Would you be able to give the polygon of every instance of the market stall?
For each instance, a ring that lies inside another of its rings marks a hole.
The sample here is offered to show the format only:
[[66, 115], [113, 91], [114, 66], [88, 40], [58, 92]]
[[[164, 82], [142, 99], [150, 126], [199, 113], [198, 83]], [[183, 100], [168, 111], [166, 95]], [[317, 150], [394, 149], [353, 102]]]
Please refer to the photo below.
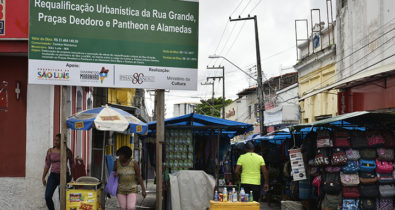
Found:
[[[306, 178], [296, 182], [298, 187], [297, 199], [304, 200], [305, 208], [312, 209], [336, 209], [340, 208], [367, 209], [393, 209], [395, 190], [394, 180], [395, 173], [394, 169], [395, 129], [395, 113], [382, 113], [362, 111], [347, 114], [311, 123], [297, 125], [290, 128], [293, 133], [309, 127], [310, 131], [304, 140], [300, 150], [302, 155], [307, 174]], [[291, 170], [295, 173], [297, 166]]]
[[[230, 165], [227, 161], [230, 148], [230, 139], [238, 135], [244, 134], [253, 130], [253, 125], [193, 113], [165, 120], [165, 142], [163, 147], [164, 173], [167, 174], [174, 173], [181, 170], [202, 170], [216, 178], [216, 185], [225, 185], [225, 176], [229, 181], [232, 175]], [[155, 136], [156, 122], [148, 123], [149, 129], [147, 138], [144, 144], [150, 144], [151, 150], [155, 149], [153, 138]], [[149, 158], [154, 160], [154, 156]], [[153, 151], [147, 153], [153, 154]]]

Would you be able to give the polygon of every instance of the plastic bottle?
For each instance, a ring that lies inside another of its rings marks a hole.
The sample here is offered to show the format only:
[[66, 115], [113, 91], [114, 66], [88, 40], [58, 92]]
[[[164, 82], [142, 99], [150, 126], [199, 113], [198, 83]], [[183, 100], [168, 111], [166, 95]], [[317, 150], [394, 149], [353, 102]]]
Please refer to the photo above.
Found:
[[227, 199], [228, 195], [227, 188], [224, 188], [223, 195], [223, 202], [227, 202], [229, 200]]
[[245, 193], [244, 188], [241, 188], [240, 195], [241, 202], [245, 202], [246, 201], [245, 197]]
[[254, 201], [253, 196], [253, 191], [250, 191], [250, 194], [249, 201], [252, 202]]
[[214, 201], [218, 202], [218, 191], [215, 191], [214, 200]]
[[232, 198], [232, 202], [237, 202], [238, 200], [237, 192], [236, 191], [234, 187], [232, 190], [232, 195], [233, 193]]
[[229, 191], [228, 194], [228, 202], [232, 202], [233, 198], [233, 194], [232, 191]]

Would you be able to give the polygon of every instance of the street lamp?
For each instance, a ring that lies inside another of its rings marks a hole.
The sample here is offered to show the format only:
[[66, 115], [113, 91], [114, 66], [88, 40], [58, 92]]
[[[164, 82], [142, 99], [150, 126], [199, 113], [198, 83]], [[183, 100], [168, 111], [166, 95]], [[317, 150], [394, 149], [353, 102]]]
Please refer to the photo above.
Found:
[[[253, 77], [245, 71], [235, 64], [225, 57], [220, 55], [210, 55], [209, 58], [216, 59], [221, 58], [225, 60], [234, 66], [252, 79], [257, 82], [258, 86], [257, 90], [258, 98], [259, 115], [260, 129], [260, 133], [262, 137], [265, 133], [264, 126], [264, 114], [263, 95], [263, 89], [262, 78], [260, 72], [258, 72], [258, 79], [257, 79]], [[258, 68], [258, 71], [260, 71], [260, 68]]]

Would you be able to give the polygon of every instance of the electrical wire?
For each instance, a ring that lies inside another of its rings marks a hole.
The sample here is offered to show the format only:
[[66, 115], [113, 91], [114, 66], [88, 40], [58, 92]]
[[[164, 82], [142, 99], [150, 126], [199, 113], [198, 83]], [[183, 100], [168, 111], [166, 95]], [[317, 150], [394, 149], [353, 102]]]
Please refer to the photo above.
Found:
[[230, 15], [230, 18], [232, 16], [241, 5], [243, 1], [244, 0], [240, 0], [240, 3], [238, 5]]
[[249, 13], [252, 13], [260, 4], [263, 0], [258, 0], [258, 1]]
[[247, 4], [245, 6], [241, 12], [240, 15], [242, 15], [245, 10], [251, 2], [251, 0], [248, 0]]

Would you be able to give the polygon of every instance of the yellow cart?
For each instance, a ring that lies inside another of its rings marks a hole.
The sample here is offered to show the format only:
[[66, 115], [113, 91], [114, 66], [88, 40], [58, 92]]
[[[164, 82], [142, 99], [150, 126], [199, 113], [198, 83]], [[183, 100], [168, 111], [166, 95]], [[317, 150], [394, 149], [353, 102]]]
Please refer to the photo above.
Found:
[[210, 210], [225, 210], [232, 209], [237, 210], [260, 210], [260, 205], [259, 203], [254, 201], [255, 202], [222, 202], [210, 201]]
[[67, 184], [66, 197], [66, 210], [101, 210], [102, 208], [101, 203], [102, 199], [102, 195], [101, 182], [97, 179], [93, 177], [81, 177], [75, 182], [71, 182]]

